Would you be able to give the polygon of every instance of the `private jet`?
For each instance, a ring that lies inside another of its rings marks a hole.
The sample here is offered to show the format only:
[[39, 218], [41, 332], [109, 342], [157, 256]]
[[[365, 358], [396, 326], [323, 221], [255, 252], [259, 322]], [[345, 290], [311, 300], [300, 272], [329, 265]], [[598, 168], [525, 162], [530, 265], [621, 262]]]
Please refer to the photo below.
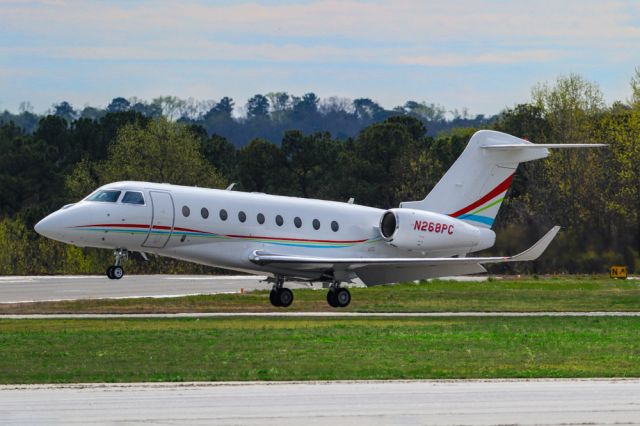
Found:
[[275, 307], [289, 307], [293, 301], [293, 292], [284, 286], [287, 279], [328, 283], [327, 302], [332, 307], [347, 307], [352, 295], [343, 284], [359, 279], [367, 286], [455, 275], [463, 275], [487, 272], [483, 265], [492, 263], [534, 261], [545, 251], [560, 229], [556, 225], [528, 250], [510, 257], [473, 257], [469, 254], [493, 247], [496, 235], [491, 228], [520, 163], [548, 157], [550, 148], [573, 148], [606, 146], [602, 144], [537, 144], [496, 131], [480, 130], [473, 135], [462, 154], [423, 200], [402, 202], [399, 207], [386, 210], [344, 202], [329, 201], [233, 191], [132, 181], [110, 183], [99, 188], [79, 202], [65, 206], [41, 220], [35, 227], [36, 232], [49, 238], [82, 247], [94, 247], [114, 250], [115, 261], [105, 274], [111, 279], [121, 279], [124, 275], [123, 263], [130, 253], [153, 254], [253, 274], [267, 274], [272, 285], [269, 302]]

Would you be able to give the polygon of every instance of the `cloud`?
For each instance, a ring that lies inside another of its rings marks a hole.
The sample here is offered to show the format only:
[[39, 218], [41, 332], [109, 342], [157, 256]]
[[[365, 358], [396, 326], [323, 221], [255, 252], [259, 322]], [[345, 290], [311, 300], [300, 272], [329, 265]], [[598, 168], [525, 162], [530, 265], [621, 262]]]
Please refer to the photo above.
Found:
[[[34, 56], [48, 58], [75, 60], [140, 61], [215, 61], [219, 62], [236, 61], [301, 62], [333, 62], [338, 61], [379, 62], [382, 50], [373, 48], [345, 48], [329, 45], [307, 46], [291, 43], [284, 44], [262, 43], [258, 42], [254, 44], [198, 41], [187, 45], [175, 41], [163, 42], [145, 42], [130, 46], [123, 45], [105, 46], [66, 46], [44, 47], [0, 47], [0, 53], [4, 55], [13, 55], [25, 57]], [[390, 56], [393, 52], [388, 49], [384, 49]]]
[[420, 65], [438, 67], [445, 67], [464, 66], [480, 64], [485, 64], [504, 65], [520, 63], [545, 62], [551, 61], [564, 56], [561, 52], [550, 50], [526, 50], [520, 51], [491, 53], [469, 54], [439, 54], [423, 56], [404, 56], [399, 58], [400, 63], [412, 65]]
[[[448, 82], [454, 73], [462, 81], [471, 78], [478, 82], [482, 75], [469, 76], [468, 66], [501, 82], [517, 64], [539, 65], [526, 67], [528, 81], [520, 73], [512, 84], [527, 84], [570, 71], [589, 72], [595, 77], [607, 73], [631, 73], [640, 55], [640, 3], [636, 0], [486, 0], [431, 1], [417, 0], [366, 0], [258, 1], [152, 0], [127, 1], [55, 0], [5, 0], [0, 3], [0, 66], [42, 70], [44, 76], [34, 77], [24, 87], [31, 87], [34, 81], [46, 83], [52, 66], [70, 81], [99, 69], [110, 75], [126, 66], [141, 65], [145, 70], [120, 75], [103, 90], [112, 90], [127, 81], [134, 81], [143, 91], [145, 86], [164, 87], [167, 67], [181, 68], [174, 75], [190, 75], [196, 66], [200, 67], [199, 82], [192, 78], [194, 85], [214, 82], [213, 74], [225, 71], [224, 89], [230, 94], [252, 84], [252, 92], [277, 83], [283, 91], [297, 85], [312, 90], [322, 87], [334, 94], [332, 87], [348, 90], [363, 81], [359, 94], [370, 96], [385, 92], [398, 98], [424, 90], [438, 73], [448, 74], [439, 81], [439, 85], [453, 90]], [[19, 73], [0, 75], [6, 82], [19, 80]], [[256, 77], [247, 77], [238, 70], [254, 67]], [[407, 78], [412, 72], [419, 75], [410, 89]], [[289, 73], [275, 83], [273, 75], [278, 72]], [[177, 78], [174, 86], [179, 88], [186, 82]]]
[[192, 41], [243, 36], [297, 38], [349, 38], [360, 42], [426, 44], [455, 41], [473, 43], [489, 40], [506, 42], [553, 40], [562, 42], [583, 43], [640, 38], [640, 25], [633, 18], [632, 11], [640, 11], [637, 1], [568, 0], [561, 2], [546, 0], [532, 2], [495, 0], [481, 3], [473, 0], [460, 0], [456, 2], [411, 0], [384, 1], [324, 0], [293, 4], [234, 3], [219, 5], [191, 0], [179, 3], [165, 1], [111, 2], [81, 1], [3, 3], [0, 7], [0, 23], [7, 28], [32, 34], [66, 37], [69, 43], [82, 44], [84, 40], [135, 43], [150, 39]]

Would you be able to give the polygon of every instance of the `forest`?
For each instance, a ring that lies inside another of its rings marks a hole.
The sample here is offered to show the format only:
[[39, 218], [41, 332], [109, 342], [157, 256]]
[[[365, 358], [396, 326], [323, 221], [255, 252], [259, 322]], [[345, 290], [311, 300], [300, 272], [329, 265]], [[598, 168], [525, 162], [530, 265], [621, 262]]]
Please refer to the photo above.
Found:
[[[25, 104], [18, 114], [0, 113], [0, 250], [0, 274], [102, 273], [112, 261], [109, 251], [73, 247], [39, 237], [32, 226], [46, 214], [82, 198], [102, 184], [120, 180], [142, 180], [222, 188], [235, 181], [237, 190], [345, 201], [353, 196], [358, 204], [390, 209], [402, 201], [422, 199], [461, 153], [472, 134], [479, 129], [495, 129], [539, 143], [609, 143], [606, 149], [560, 150], [541, 161], [521, 165], [494, 227], [498, 238], [491, 254], [513, 254], [528, 246], [556, 223], [564, 229], [541, 259], [531, 264], [496, 266], [491, 273], [604, 273], [613, 264], [628, 265], [631, 271], [640, 269], [640, 68], [630, 80], [629, 98], [607, 105], [597, 84], [575, 74], [559, 77], [555, 82], [535, 85], [529, 102], [508, 107], [493, 117], [469, 117], [466, 112], [448, 112], [436, 105], [412, 101], [388, 111], [369, 99], [318, 99], [312, 92], [299, 98], [281, 92], [249, 98], [241, 117], [233, 116], [233, 102], [229, 97], [213, 103], [162, 97], [148, 103], [134, 99], [115, 98], [105, 110], [87, 107], [77, 112], [67, 101], [56, 105], [48, 115], [38, 116]], [[152, 257], [149, 262], [130, 262], [126, 269], [133, 273], [212, 273], [212, 268]]]

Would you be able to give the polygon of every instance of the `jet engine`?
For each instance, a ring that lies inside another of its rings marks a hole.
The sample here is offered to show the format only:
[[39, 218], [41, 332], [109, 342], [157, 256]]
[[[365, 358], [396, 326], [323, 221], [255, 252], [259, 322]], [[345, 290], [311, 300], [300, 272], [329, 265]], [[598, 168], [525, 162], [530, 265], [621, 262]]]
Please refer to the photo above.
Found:
[[465, 222], [446, 215], [421, 210], [402, 208], [395, 208], [387, 211], [381, 216], [379, 229], [382, 237], [388, 244], [401, 249], [430, 252], [447, 251], [460, 249], [460, 253], [479, 250], [493, 246], [495, 239], [495, 233], [488, 229], [475, 227]]

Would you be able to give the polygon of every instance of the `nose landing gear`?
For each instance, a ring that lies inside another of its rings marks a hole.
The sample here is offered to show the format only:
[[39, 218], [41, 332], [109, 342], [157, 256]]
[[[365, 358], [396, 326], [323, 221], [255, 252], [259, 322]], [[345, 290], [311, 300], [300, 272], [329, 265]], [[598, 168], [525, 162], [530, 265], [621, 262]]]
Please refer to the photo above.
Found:
[[284, 281], [284, 277], [280, 276], [276, 276], [276, 279], [271, 291], [269, 297], [271, 304], [275, 307], [287, 307], [291, 305], [294, 299], [293, 292], [289, 289], [283, 287]]
[[336, 308], [343, 308], [349, 305], [351, 300], [351, 295], [348, 289], [340, 287], [340, 282], [334, 281], [331, 285], [329, 290], [327, 294], [327, 301], [330, 306]]
[[107, 268], [106, 274], [109, 279], [121, 279], [124, 275], [124, 270], [122, 266], [121, 267], [122, 262], [128, 258], [128, 251], [125, 249], [118, 249], [114, 251], [115, 261], [114, 265]]

